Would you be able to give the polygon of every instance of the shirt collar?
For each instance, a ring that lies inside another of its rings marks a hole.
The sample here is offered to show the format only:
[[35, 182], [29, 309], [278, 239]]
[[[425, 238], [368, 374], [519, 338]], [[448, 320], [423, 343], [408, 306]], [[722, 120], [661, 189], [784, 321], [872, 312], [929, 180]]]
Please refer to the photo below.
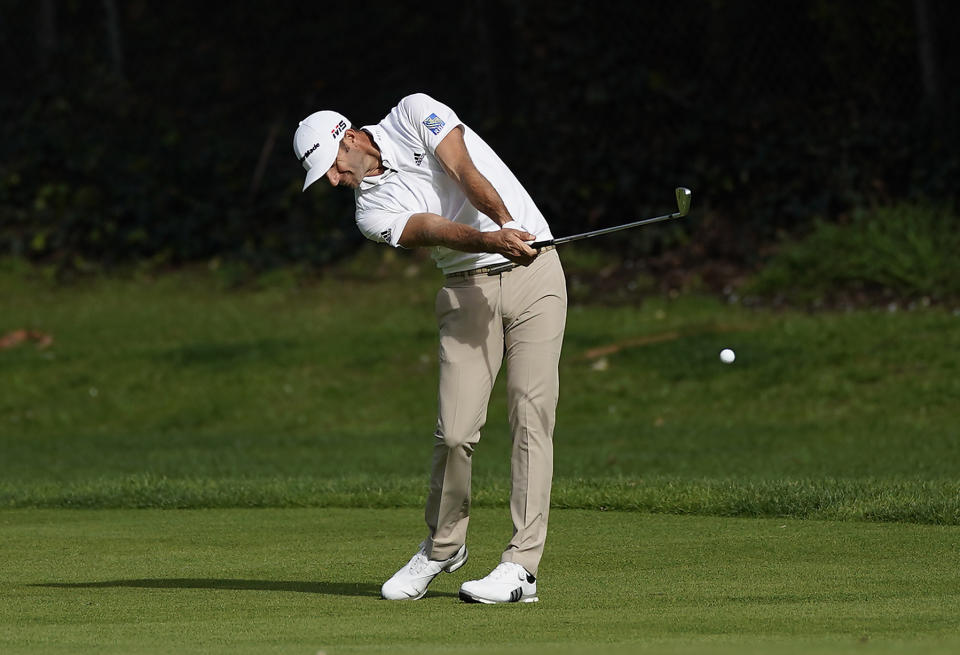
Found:
[[363, 178], [360, 185], [360, 190], [365, 190], [381, 184], [397, 172], [396, 161], [392, 144], [382, 129], [377, 125], [365, 126], [362, 129], [369, 134], [380, 151], [381, 163], [385, 170], [383, 174], [376, 176], [368, 176]]

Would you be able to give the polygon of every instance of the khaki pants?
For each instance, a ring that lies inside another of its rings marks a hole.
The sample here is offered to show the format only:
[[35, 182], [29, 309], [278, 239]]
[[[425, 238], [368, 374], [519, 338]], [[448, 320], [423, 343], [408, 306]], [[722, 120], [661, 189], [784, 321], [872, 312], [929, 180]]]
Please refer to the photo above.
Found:
[[515, 532], [500, 560], [516, 562], [536, 576], [546, 537], [553, 466], [553, 434], [559, 389], [558, 366], [565, 324], [567, 301], [565, 279], [556, 250], [541, 254], [531, 265], [492, 276], [483, 274], [462, 278], [449, 278], [437, 295], [436, 310], [440, 336], [439, 409], [430, 488], [424, 517], [431, 533], [428, 542], [430, 559], [443, 560], [453, 555], [465, 542], [470, 509], [471, 458], [486, 420], [488, 400], [502, 362], [506, 359], [509, 420], [512, 436], [510, 509]]

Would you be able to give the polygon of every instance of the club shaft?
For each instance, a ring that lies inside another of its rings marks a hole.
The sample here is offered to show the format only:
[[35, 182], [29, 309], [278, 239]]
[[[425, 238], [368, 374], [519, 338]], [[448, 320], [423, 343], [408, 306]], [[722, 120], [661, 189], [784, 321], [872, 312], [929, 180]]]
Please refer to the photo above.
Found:
[[684, 214], [680, 212], [679, 212], [641, 220], [625, 224], [573, 235], [542, 241], [532, 243], [531, 247], [535, 249], [544, 247], [550, 245], [559, 245], [570, 242], [611, 233], [640, 226], [663, 221], [682, 217]]

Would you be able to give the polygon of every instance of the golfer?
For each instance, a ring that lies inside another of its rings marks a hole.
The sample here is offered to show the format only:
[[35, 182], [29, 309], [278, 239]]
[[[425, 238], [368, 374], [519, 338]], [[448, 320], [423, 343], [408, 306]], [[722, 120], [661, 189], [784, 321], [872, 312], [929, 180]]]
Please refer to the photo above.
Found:
[[512, 439], [510, 507], [514, 530], [497, 566], [486, 577], [466, 582], [460, 588], [460, 598], [470, 603], [537, 602], [536, 578], [547, 532], [553, 461], [552, 439], [559, 388], [558, 366], [566, 317], [566, 283], [557, 252], [552, 248], [532, 249], [527, 242], [553, 239], [547, 222], [521, 184], [490, 147], [447, 106], [425, 94], [405, 96], [380, 123], [357, 129], [341, 114], [322, 110], [301, 121], [294, 137], [294, 152], [307, 171], [304, 189], [319, 179], [354, 189], [357, 227], [368, 239], [401, 248], [428, 247], [446, 279], [435, 300], [439, 334], [439, 406], [425, 519], [429, 533], [409, 562], [381, 586], [384, 599], [420, 599], [438, 573], [458, 570], [468, 559], [466, 540], [470, 512], [471, 462], [486, 420], [489, 396], [502, 363], [506, 361], [509, 417]]

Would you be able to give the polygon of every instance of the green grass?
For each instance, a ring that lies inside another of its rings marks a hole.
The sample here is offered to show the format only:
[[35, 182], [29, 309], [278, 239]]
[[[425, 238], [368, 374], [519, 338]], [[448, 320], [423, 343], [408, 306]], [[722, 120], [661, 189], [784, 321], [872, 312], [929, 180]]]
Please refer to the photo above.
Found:
[[787, 243], [771, 258], [746, 291], [803, 305], [863, 298], [888, 302], [903, 299], [915, 301], [958, 301], [960, 296], [960, 217], [951, 206], [903, 203], [892, 206], [856, 211], [847, 224], [819, 220], [810, 234], [799, 240]]
[[[0, 507], [279, 507], [320, 506], [419, 507], [423, 502], [435, 414], [436, 339], [431, 306], [439, 276], [413, 257], [380, 260], [373, 249], [362, 260], [309, 284], [279, 283], [228, 291], [213, 273], [195, 271], [141, 279], [95, 279], [60, 288], [8, 265], [0, 277], [4, 309], [0, 332], [30, 327], [52, 333], [55, 345], [43, 351], [28, 345], [0, 352]], [[743, 309], [696, 296], [639, 301], [630, 306], [571, 306], [562, 365], [562, 389], [556, 440], [556, 506], [576, 508], [604, 507], [677, 513], [885, 520], [956, 524], [960, 521], [956, 466], [960, 453], [955, 405], [960, 393], [960, 317], [941, 307], [911, 312], [864, 311], [814, 314]], [[503, 506], [507, 496], [509, 444], [502, 380], [494, 393], [487, 428], [474, 460], [478, 506]], [[737, 363], [723, 366], [717, 356], [723, 346], [737, 350]]]
[[[452, 576], [443, 576], [418, 603], [388, 603], [377, 598], [379, 586], [423, 537], [422, 511], [435, 415], [436, 339], [432, 308], [439, 277], [418, 259], [372, 250], [314, 282], [282, 274], [239, 289], [215, 270], [84, 280], [58, 287], [16, 262], [0, 262], [0, 335], [21, 327], [53, 335], [53, 347], [0, 349], [0, 604], [0, 653], [512, 653], [843, 653], [956, 652], [959, 647], [960, 442], [955, 407], [960, 391], [960, 317], [942, 305], [911, 312], [859, 311], [814, 314], [747, 309], [696, 296], [642, 300], [641, 286], [621, 292], [621, 306], [572, 305], [564, 350], [550, 539], [540, 572], [541, 604], [521, 607], [475, 607], [454, 599], [459, 582], [490, 570], [508, 536], [509, 438], [502, 380], [494, 391], [488, 425], [474, 459], [471, 564]], [[723, 346], [738, 351], [735, 365], [718, 362]], [[563, 255], [578, 267], [591, 259], [571, 248]]]
[[[820, 479], [755, 481], [733, 479], [601, 478], [560, 478], [555, 481], [551, 504], [559, 508], [645, 511], [661, 513], [724, 516], [763, 516], [847, 520], [889, 521], [960, 525], [960, 481]], [[379, 478], [372, 476], [337, 477], [328, 480], [304, 477], [199, 479], [162, 478], [145, 475], [117, 479], [99, 478], [86, 482], [64, 483], [2, 483], [8, 507], [128, 508], [333, 507], [391, 508], [421, 506], [426, 494], [425, 480], [418, 478]], [[507, 479], [486, 477], [474, 481], [473, 505], [477, 507], [506, 507], [509, 495]]]
[[459, 583], [492, 567], [510, 530], [508, 515], [500, 510], [477, 510], [471, 522], [471, 561], [456, 574], [440, 576], [422, 602], [390, 603], [376, 597], [383, 578], [408, 557], [422, 530], [418, 510], [301, 509], [289, 510], [103, 511], [11, 510], [0, 513], [4, 557], [0, 561], [0, 651], [7, 653], [306, 653], [417, 653], [664, 652], [833, 653], [954, 652], [960, 641], [956, 618], [960, 610], [960, 533], [956, 527], [784, 520], [657, 516], [635, 513], [558, 510], [551, 516], [551, 536], [538, 585], [540, 604], [490, 607], [461, 604], [454, 599]]

